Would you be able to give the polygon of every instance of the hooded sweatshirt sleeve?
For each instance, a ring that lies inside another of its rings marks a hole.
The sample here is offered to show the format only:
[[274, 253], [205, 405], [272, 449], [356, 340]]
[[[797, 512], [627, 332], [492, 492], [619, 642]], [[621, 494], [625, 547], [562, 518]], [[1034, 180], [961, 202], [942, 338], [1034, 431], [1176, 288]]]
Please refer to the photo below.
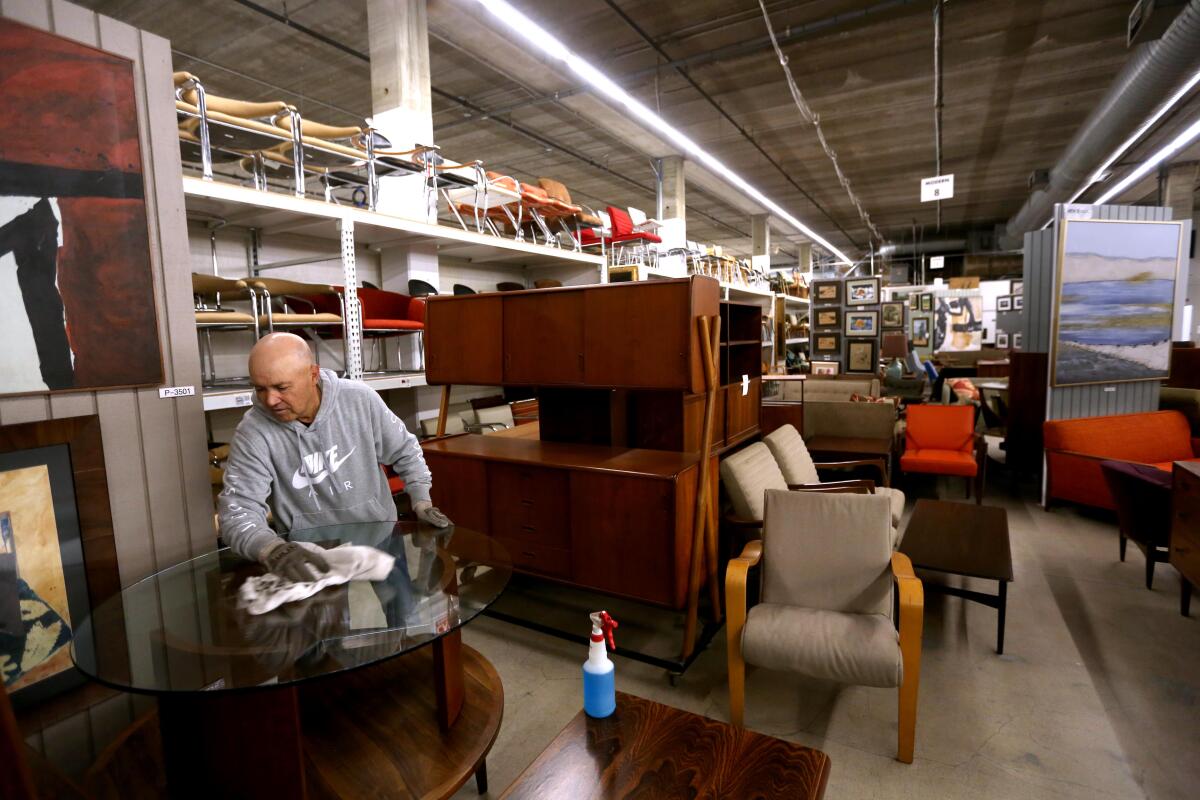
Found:
[[258, 561], [263, 548], [279, 539], [267, 524], [267, 500], [271, 491], [273, 473], [264, 453], [256, 452], [254, 435], [240, 430], [232, 440], [224, 476], [224, 488], [218, 497], [218, 512], [220, 532], [224, 540], [236, 554]]
[[417, 437], [407, 430], [402, 420], [393, 414], [381, 397], [374, 391], [370, 407], [373, 426], [376, 433], [377, 453], [380, 462], [391, 465], [394, 470], [405, 482], [405, 491], [413, 502], [430, 500], [432, 478], [427, 466]]

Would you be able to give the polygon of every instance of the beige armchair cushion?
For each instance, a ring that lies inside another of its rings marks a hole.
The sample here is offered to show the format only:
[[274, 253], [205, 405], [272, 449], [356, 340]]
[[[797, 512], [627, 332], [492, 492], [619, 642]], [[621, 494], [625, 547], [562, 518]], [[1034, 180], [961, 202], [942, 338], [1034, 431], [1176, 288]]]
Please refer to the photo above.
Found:
[[720, 467], [720, 475], [736, 515], [747, 520], [762, 520], [764, 513], [764, 494], [769, 489], [787, 490], [787, 483], [773, 455], [765, 444], [757, 442], [722, 460]]
[[[816, 378], [809, 378], [804, 382], [803, 395], [805, 401], [849, 401], [852, 394], [867, 395], [875, 397], [880, 396], [880, 387], [878, 378], [867, 379]], [[797, 392], [795, 399], [800, 399]], [[785, 395], [785, 399], [791, 399]]]
[[[465, 426], [463, 421], [460, 417], [447, 415], [445, 432], [447, 435], [462, 433], [465, 431]], [[438, 417], [430, 417], [420, 420], [421, 431], [424, 436], [435, 436], [437, 432], [438, 421]]]
[[801, 484], [820, 483], [820, 478], [812, 458], [802, 438], [793, 425], [785, 424], [762, 439], [774, 457], [784, 477], [787, 484]]
[[761, 667], [797, 673], [816, 678], [858, 685], [881, 687], [899, 687], [903, 676], [903, 666], [897, 630], [889, 616], [881, 614], [855, 614], [765, 603], [750, 608], [743, 633], [742, 646], [744, 660]]
[[[906, 501], [905, 496], [901, 490], [895, 488], [885, 487], [876, 487], [876, 494], [884, 496], [888, 498], [890, 506], [891, 524], [898, 531], [902, 519]], [[900, 538], [897, 534], [894, 544], [898, 547]]]
[[807, 398], [804, 404], [804, 429], [802, 434], [807, 440], [819, 436], [889, 438], [894, 435], [898, 411], [893, 403], [879, 403], [815, 400]]
[[478, 423], [487, 425], [500, 423], [509, 428], [514, 427], [515, 423], [511, 405], [505, 404], [504, 405], [494, 406], [479, 409], [475, 411], [476, 418]]
[[765, 497], [763, 552], [763, 602], [846, 613], [891, 615], [892, 609], [892, 585], [891, 562], [893, 533], [890, 521], [890, 500], [880, 495], [767, 490]]

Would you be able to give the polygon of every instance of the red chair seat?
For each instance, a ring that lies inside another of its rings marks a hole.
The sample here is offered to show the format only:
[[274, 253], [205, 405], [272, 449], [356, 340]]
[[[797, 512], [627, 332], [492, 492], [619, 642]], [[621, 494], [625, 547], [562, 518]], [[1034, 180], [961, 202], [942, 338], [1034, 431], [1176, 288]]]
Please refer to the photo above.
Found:
[[580, 240], [582, 245], [591, 245], [600, 244], [602, 240], [600, 236], [592, 229], [588, 228], [584, 228], [580, 233]]
[[928, 473], [969, 477], [976, 476], [978, 468], [977, 462], [971, 453], [958, 450], [944, 450], [927, 448], [907, 450], [901, 458], [901, 467], [905, 472]]
[[[1167, 461], [1165, 462], [1159, 462], [1151, 465], [1163, 471], [1172, 472], [1173, 470], [1173, 465], [1176, 461]], [[1200, 462], [1200, 458], [1193, 458], [1191, 459], [1179, 459], [1178, 461], [1182, 463], [1196, 463]]]
[[364, 329], [417, 330], [423, 330], [424, 324], [421, 322], [405, 319], [363, 319], [363, 325]]
[[649, 243], [661, 243], [662, 239], [658, 235], [646, 232], [636, 232], [628, 234], [615, 236], [610, 239], [610, 243], [617, 243], [635, 241], [643, 241]]

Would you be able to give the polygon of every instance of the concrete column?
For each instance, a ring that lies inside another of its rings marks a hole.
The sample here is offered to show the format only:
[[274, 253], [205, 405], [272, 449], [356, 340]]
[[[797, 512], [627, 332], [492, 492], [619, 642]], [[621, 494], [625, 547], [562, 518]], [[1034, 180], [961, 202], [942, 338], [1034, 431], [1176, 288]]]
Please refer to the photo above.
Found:
[[770, 237], [769, 218], [768, 214], [756, 214], [751, 216], [752, 252], [754, 256], [770, 255]]
[[798, 256], [798, 267], [802, 273], [807, 273], [812, 271], [812, 242], [804, 242], [799, 245]]
[[[1200, 178], [1200, 162], [1172, 164], [1167, 171], [1163, 193], [1162, 204], [1172, 209], [1172, 218], [1176, 220], [1192, 220], [1195, 226], [1198, 212], [1195, 202], [1197, 183]], [[1176, 339], [1200, 341], [1200, 323], [1197, 319], [1200, 314], [1200, 259], [1187, 259], [1188, 246], [1185, 242], [1183, 270], [1188, 274], [1180, 276], [1180, 281], [1186, 285], [1186, 293], [1184, 304], [1191, 304], [1193, 311], [1191, 329], [1184, 332], [1182, 308], [1177, 308], [1175, 330], [1173, 334]]]
[[684, 160], [683, 156], [667, 156], [662, 159], [663, 207], [663, 219], [684, 219], [686, 214], [685, 193]]
[[[433, 144], [433, 133], [426, 0], [367, 0], [372, 97], [372, 123], [390, 141], [394, 150], [409, 150], [416, 144]], [[427, 204], [422, 175], [398, 177], [391, 176], [380, 179], [379, 211], [414, 219], [434, 221], [437, 212]]]

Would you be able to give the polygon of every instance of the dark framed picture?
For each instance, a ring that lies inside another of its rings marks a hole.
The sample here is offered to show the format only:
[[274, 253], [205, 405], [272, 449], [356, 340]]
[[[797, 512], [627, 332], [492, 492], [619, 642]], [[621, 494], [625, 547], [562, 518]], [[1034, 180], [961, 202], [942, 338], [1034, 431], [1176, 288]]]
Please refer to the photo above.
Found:
[[1023, 294], [1023, 280], [1015, 280], [1011, 282], [1010, 292], [1014, 295], [1018, 295]]
[[812, 362], [811, 375], [820, 375], [835, 376], [839, 374], [840, 364], [835, 361], [820, 362]]
[[1014, 295], [1012, 298], [1012, 309], [1018, 311], [1023, 309], [1023, 295]]
[[839, 333], [819, 333], [814, 333], [813, 346], [814, 353], [819, 354], [837, 355], [840, 351], [841, 345], [841, 337]]
[[908, 303], [912, 311], [920, 311], [920, 301], [921, 295], [918, 293], [913, 293], [908, 296]]
[[904, 326], [905, 308], [905, 304], [902, 302], [884, 302], [881, 306], [881, 324], [883, 328], [901, 328]]
[[996, 308], [997, 312], [1007, 312], [1012, 310], [1013, 306], [1013, 298], [1010, 296], [999, 296], [996, 301]]
[[842, 296], [842, 281], [814, 281], [812, 284], [811, 294], [813, 305], [821, 305], [825, 304], [840, 305]]
[[1011, 344], [1012, 348], [1017, 350], [1021, 349], [1022, 343], [1022, 333], [1013, 333], [1011, 339]]
[[10, 324], [0, 342], [0, 394], [29, 394], [162, 384], [163, 373], [149, 241], [133, 63], [128, 59], [4, 19], [0, 21], [0, 153], [0, 250], [13, 259], [17, 276], [5, 314]]
[[847, 337], [877, 337], [879, 330], [879, 311], [858, 311], [846, 310], [844, 332]]
[[929, 312], [933, 310], [933, 294], [922, 294], [920, 302], [922, 311]]
[[878, 277], [857, 279], [849, 279], [845, 280], [846, 306], [879, 305], [881, 298], [881, 283]]
[[1000, 349], [1007, 349], [1009, 346], [1009, 334], [1006, 332], [997, 332], [996, 337], [996, 347]]
[[[90, 614], [95, 606], [120, 592], [120, 580], [113, 554], [113, 534], [98, 416], [88, 416], [0, 427], [0, 666], [5, 687], [16, 707], [27, 707], [85, 681], [72, 666], [70, 651], [74, 627]], [[128, 653], [113, 651], [102, 654], [102, 659], [119, 669], [112, 659], [128, 660]]]
[[815, 316], [814, 327], [815, 330], [827, 329], [840, 330], [841, 326], [841, 310], [837, 308], [816, 308], [813, 312]]
[[847, 346], [847, 363], [846, 372], [874, 373], [878, 362], [878, 342], [874, 339], [858, 341], [848, 341]]
[[931, 317], [923, 315], [914, 315], [911, 320], [911, 338], [913, 347], [928, 347], [930, 343], [930, 329]]

